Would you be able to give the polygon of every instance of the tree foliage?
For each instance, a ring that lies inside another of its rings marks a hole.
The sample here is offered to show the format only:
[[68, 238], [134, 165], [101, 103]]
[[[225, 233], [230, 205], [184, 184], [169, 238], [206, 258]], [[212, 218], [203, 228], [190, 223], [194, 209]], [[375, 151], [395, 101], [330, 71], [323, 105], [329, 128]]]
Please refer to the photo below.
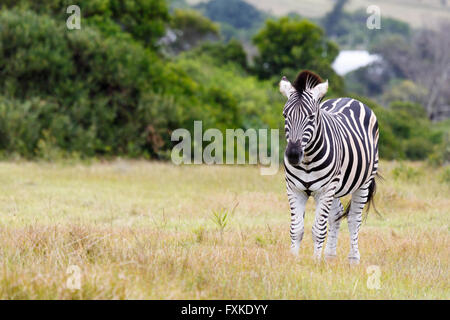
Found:
[[211, 0], [198, 6], [198, 8], [203, 9], [205, 15], [212, 20], [224, 23], [238, 29], [250, 29], [257, 24], [262, 23], [265, 17], [263, 13], [250, 4], [242, 0]]
[[219, 26], [207, 18], [202, 15], [197, 11], [189, 9], [185, 10], [179, 9], [175, 9], [172, 16], [171, 27], [175, 32], [176, 40], [169, 44], [171, 49], [177, 53], [188, 50], [194, 47], [200, 42], [210, 40], [219, 40]]
[[27, 157], [39, 156], [42, 150], [62, 150], [69, 154], [75, 153], [88, 156], [101, 155], [120, 155], [162, 157], [171, 146], [170, 133], [178, 127], [192, 129], [194, 120], [202, 120], [205, 127], [229, 128], [266, 127], [280, 115], [268, 112], [283, 102], [274, 87], [247, 76], [244, 70], [236, 62], [243, 64], [242, 47], [235, 42], [216, 48], [212, 45], [202, 54], [195, 55], [188, 59], [180, 57], [177, 62], [165, 61], [152, 50], [145, 48], [141, 42], [118, 34], [114, 37], [106, 35], [94, 27], [84, 26], [82, 31], [68, 31], [65, 25], [48, 16], [21, 9], [1, 11], [0, 16], [0, 93], [0, 112], [3, 116], [0, 126], [0, 149], [10, 153], [16, 152]]
[[274, 76], [277, 81], [283, 76], [293, 79], [300, 69], [305, 69], [313, 70], [324, 78], [329, 79], [335, 92], [343, 92], [343, 80], [332, 70], [331, 65], [338, 53], [338, 48], [336, 44], [326, 38], [322, 29], [313, 23], [307, 20], [300, 20], [284, 17], [277, 20], [268, 20], [265, 26], [254, 38], [254, 42], [259, 51], [259, 55], [255, 60], [255, 70], [258, 76], [263, 79], [268, 79]]
[[[285, 101], [278, 91], [277, 84], [282, 74], [293, 78], [300, 69], [311, 69], [330, 81], [332, 96], [342, 95], [343, 87], [342, 79], [333, 72], [331, 64], [338, 52], [338, 46], [325, 37], [322, 29], [311, 22], [293, 17], [269, 21], [253, 40], [260, 51], [255, 67], [249, 66], [243, 46], [240, 41], [193, 43], [207, 34], [217, 34], [217, 26], [195, 11], [174, 11], [170, 17], [164, 2], [159, 0], [139, 1], [91, 0], [69, 1], [81, 6], [82, 14], [82, 30], [67, 30], [65, 23], [68, 16], [65, 12], [67, 2], [63, 0], [46, 0], [39, 2], [20, 0], [2, 2], [5, 6], [0, 15], [0, 153], [50, 159], [56, 154], [73, 154], [83, 156], [95, 156], [166, 157], [172, 148], [171, 133], [178, 128], [193, 129], [194, 120], [202, 120], [204, 128], [255, 128], [283, 128], [282, 108]], [[422, 159], [434, 153], [436, 162], [448, 155], [448, 151], [436, 154], [436, 150], [448, 150], [441, 133], [448, 125], [438, 129], [432, 126], [418, 105], [404, 102], [404, 88], [415, 91], [414, 86], [392, 87], [392, 93], [388, 98], [391, 105], [387, 110], [369, 100], [361, 99], [374, 109], [380, 121], [380, 157]], [[165, 56], [159, 47], [160, 39], [165, 33], [164, 26], [183, 31], [184, 42], [193, 39], [191, 49], [176, 56]], [[149, 9], [151, 5], [156, 6], [154, 12], [138, 15], [139, 10]], [[282, 144], [285, 139], [280, 129]]]
[[386, 68], [392, 69], [397, 77], [410, 79], [418, 85], [426, 89], [427, 94], [422, 96], [421, 102], [425, 108], [430, 118], [435, 120], [440, 111], [446, 110], [450, 104], [450, 86], [448, 86], [448, 79], [450, 75], [450, 38], [447, 33], [450, 27], [450, 23], [443, 23], [438, 30], [423, 30], [416, 32], [410, 41], [397, 37], [391, 37], [386, 39], [375, 47], [375, 52], [381, 54], [386, 63]]
[[228, 43], [218, 42], [206, 42], [194, 50], [192, 52], [189, 56], [194, 57], [198, 55], [207, 55], [211, 57], [217, 64], [222, 66], [231, 63], [236, 64], [244, 69], [242, 70], [246, 70], [249, 68], [247, 62], [247, 56], [245, 51], [241, 42], [235, 39], [231, 39]]
[[226, 41], [235, 38], [248, 42], [263, 24], [268, 15], [251, 4], [243, 0], [212, 0], [207, 2], [201, 2], [194, 7], [200, 11], [208, 18], [220, 24], [221, 33]]
[[343, 10], [343, 6], [349, 1], [345, 0], [338, 0], [335, 5], [334, 9], [322, 19], [322, 23], [327, 35], [337, 42], [341, 47], [354, 48], [368, 48], [370, 49], [385, 38], [394, 35], [407, 39], [411, 36], [411, 29], [408, 24], [396, 19], [387, 17], [383, 17], [381, 24], [381, 29], [374, 30], [366, 28], [367, 18], [368, 16], [365, 10], [361, 9], [353, 12], [348, 12]]
[[96, 26], [108, 34], [113, 35], [119, 31], [124, 31], [131, 34], [137, 40], [142, 41], [145, 45], [154, 46], [159, 38], [164, 34], [166, 25], [170, 18], [167, 5], [165, 0], [42, 0], [38, 1], [22, 0], [6, 0], [2, 3], [6, 8], [19, 7], [31, 10], [40, 14], [49, 14], [65, 22], [68, 16], [66, 9], [71, 5], [78, 5], [81, 10], [81, 17], [83, 22]]
[[381, 158], [388, 159], [400, 159], [423, 160], [432, 156], [436, 147], [440, 145], [443, 141], [444, 133], [448, 129], [435, 128], [427, 116], [422, 106], [418, 104], [404, 101], [396, 101], [391, 103], [388, 108], [384, 108], [372, 100], [359, 96], [353, 96], [369, 106], [375, 113], [378, 120], [380, 136], [379, 139], [379, 153]]
[[[87, 155], [104, 154], [138, 154], [153, 153], [152, 136], [158, 135], [160, 140], [167, 142], [170, 125], [180, 125], [184, 121], [189, 122], [199, 115], [202, 103], [198, 101], [194, 94], [197, 84], [171, 64], [165, 64], [153, 53], [134, 41], [119, 38], [106, 37], [96, 30], [88, 27], [83, 28], [83, 32], [68, 32], [64, 24], [60, 24], [47, 16], [41, 16], [29, 11], [3, 11], [0, 15], [0, 42], [2, 46], [0, 58], [0, 91], [9, 96], [11, 101], [4, 104], [6, 114], [8, 109], [32, 99], [38, 99], [43, 112], [48, 111], [47, 116], [40, 115], [38, 119], [51, 119], [40, 123], [42, 130], [34, 133], [39, 135], [33, 138], [34, 144], [41, 139], [45, 129], [53, 138], [58, 148]], [[161, 127], [154, 121], [155, 113], [163, 107], [173, 111], [168, 122]], [[35, 150], [36, 146], [31, 144], [27, 154], [32, 154]], [[191, 107], [190, 116], [186, 115], [183, 111], [187, 106]], [[30, 121], [25, 117], [15, 121]]]

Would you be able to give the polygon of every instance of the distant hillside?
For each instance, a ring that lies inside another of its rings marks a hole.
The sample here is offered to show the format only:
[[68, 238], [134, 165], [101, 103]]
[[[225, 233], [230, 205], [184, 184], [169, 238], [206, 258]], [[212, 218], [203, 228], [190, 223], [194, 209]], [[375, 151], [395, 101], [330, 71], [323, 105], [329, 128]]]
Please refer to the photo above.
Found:
[[[450, 21], [450, 0], [351, 0], [346, 7], [347, 10], [352, 11], [362, 8], [366, 8], [370, 5], [378, 5], [381, 9], [381, 14], [407, 22], [414, 27], [420, 27], [435, 28], [438, 20], [445, 20]], [[245, 0], [261, 10], [264, 10], [276, 15], [284, 15], [290, 12], [295, 12], [303, 16], [313, 18], [322, 17], [326, 12], [330, 11], [335, 1], [333, 0]], [[206, 0], [186, 0], [191, 4], [208, 1]]]

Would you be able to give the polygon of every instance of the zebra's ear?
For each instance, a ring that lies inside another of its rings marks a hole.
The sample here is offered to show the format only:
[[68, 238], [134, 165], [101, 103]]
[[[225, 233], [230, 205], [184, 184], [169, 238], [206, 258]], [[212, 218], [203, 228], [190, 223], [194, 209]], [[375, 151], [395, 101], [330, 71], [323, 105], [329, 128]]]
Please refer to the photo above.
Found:
[[279, 88], [281, 93], [287, 98], [291, 97], [290, 96], [295, 90], [291, 83], [289, 81], [284, 75], [283, 77], [279, 84]]
[[328, 80], [326, 80], [326, 81], [317, 85], [313, 88], [312, 87], [311, 92], [315, 100], [320, 100], [326, 93], [328, 89]]

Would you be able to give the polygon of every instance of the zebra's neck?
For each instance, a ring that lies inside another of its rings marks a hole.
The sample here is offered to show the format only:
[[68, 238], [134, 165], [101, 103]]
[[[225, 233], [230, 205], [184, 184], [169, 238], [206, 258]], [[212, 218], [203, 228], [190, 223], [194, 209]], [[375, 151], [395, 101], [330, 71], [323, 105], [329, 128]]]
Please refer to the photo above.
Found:
[[[337, 129], [336, 126], [337, 126], [336, 119], [325, 110], [321, 109], [318, 114], [316, 127], [313, 134], [311, 139], [305, 147], [304, 152], [304, 157], [302, 163], [306, 167], [314, 161], [314, 158], [318, 156], [320, 157], [324, 155], [329, 149], [335, 150], [339, 149], [338, 146], [342, 142], [340, 136], [335, 133]], [[339, 160], [341, 155], [338, 155]]]
[[311, 156], [312, 156], [316, 153], [319, 148], [323, 148], [325, 147], [326, 139], [324, 139], [324, 133], [325, 127], [323, 121], [323, 117], [322, 112], [318, 112], [317, 118], [317, 122], [316, 127], [310, 140], [306, 146], [305, 145], [304, 154], [304, 159], [310, 161]]

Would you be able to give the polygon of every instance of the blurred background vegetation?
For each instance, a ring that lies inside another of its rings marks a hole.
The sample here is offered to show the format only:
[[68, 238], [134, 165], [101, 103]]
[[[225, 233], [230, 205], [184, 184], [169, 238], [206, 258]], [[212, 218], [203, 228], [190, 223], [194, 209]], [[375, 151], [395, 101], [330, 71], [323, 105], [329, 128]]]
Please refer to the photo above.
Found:
[[[53, 159], [61, 157], [106, 157], [121, 156], [137, 158], [167, 159], [173, 144], [170, 140], [171, 132], [179, 127], [193, 129], [193, 120], [203, 120], [203, 128], [280, 128], [280, 139], [284, 141], [282, 109], [284, 100], [278, 91], [277, 83], [284, 74], [292, 80], [301, 69], [313, 70], [331, 82], [327, 97], [350, 96], [360, 99], [375, 111], [380, 124], [380, 157], [387, 159], [427, 160], [435, 166], [450, 163], [450, 88], [448, 84], [450, 43], [448, 18], [434, 28], [425, 28], [382, 15], [382, 30], [366, 29], [367, 12], [349, 5], [352, 1], [330, 0], [331, 6], [319, 16], [310, 17], [301, 10], [274, 14], [253, 6], [254, 1], [234, 0], [189, 1], [183, 0], [13, 0], [0, 0], [0, 156], [4, 158], [15, 157]], [[338, 75], [332, 66], [341, 49], [366, 50], [381, 57], [373, 63], [346, 74]], [[67, 30], [67, 7], [73, 3], [81, 8], [81, 30]], [[445, 0], [435, 4], [445, 13], [450, 10]]]

